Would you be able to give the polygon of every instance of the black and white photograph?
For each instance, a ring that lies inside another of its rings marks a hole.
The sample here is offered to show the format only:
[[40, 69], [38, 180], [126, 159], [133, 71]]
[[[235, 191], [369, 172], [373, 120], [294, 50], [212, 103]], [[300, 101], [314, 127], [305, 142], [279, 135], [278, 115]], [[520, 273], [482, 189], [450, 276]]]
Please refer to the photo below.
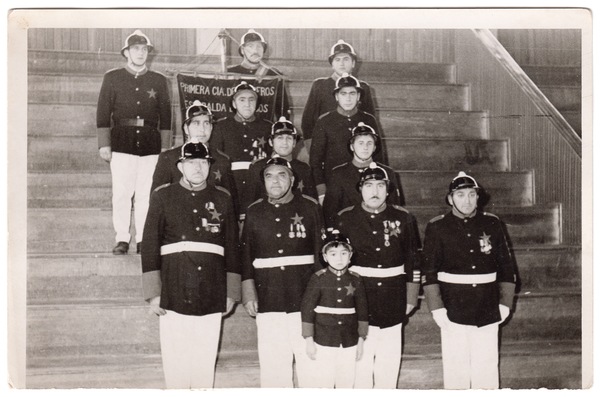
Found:
[[577, 8], [474, 8], [354, 8], [12, 9], [7, 12], [7, 161], [8, 389], [53, 389], [234, 390], [239, 389], [568, 390], [589, 390], [593, 387], [592, 158], [592, 10]]

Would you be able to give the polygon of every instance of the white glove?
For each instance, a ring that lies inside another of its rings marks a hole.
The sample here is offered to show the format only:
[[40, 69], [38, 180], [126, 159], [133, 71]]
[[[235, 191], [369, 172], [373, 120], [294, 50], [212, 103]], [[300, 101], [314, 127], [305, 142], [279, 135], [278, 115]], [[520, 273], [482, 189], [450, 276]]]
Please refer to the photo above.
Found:
[[450, 322], [447, 315], [447, 309], [445, 308], [442, 308], [431, 311], [434, 320], [439, 327], [442, 328], [447, 327]]
[[507, 319], [510, 314], [510, 309], [506, 306], [502, 304], [499, 304], [499, 308], [501, 317], [501, 319], [500, 323], [502, 323]]

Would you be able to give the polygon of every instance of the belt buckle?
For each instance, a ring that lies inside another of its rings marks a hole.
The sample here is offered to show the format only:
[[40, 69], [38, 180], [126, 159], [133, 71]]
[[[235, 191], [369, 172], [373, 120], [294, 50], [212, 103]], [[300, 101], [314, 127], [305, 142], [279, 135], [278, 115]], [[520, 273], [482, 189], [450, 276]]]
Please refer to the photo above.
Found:
[[143, 127], [144, 125], [144, 119], [138, 118], [139, 119], [134, 119], [136, 120], [135, 125], [137, 127]]

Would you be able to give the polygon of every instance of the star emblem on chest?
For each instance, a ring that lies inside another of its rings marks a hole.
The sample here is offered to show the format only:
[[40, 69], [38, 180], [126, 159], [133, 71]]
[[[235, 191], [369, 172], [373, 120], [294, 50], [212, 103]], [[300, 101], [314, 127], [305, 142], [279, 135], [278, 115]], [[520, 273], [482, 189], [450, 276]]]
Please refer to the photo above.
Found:
[[303, 217], [300, 216], [296, 213], [294, 217], [290, 218], [294, 221], [294, 225], [299, 224], [303, 223], [302, 222]]
[[220, 171], [221, 170], [217, 170], [214, 172], [215, 178], [215, 180], [220, 181], [221, 181], [222, 177], [222, 175]]
[[304, 186], [303, 182], [304, 181], [300, 180], [297, 187], [299, 191], [300, 190], [302, 193]]
[[347, 296], [349, 296], [353, 295], [353, 294], [356, 289], [352, 284], [351, 282], [348, 286], [345, 286], [345, 287], [347, 290]]
[[400, 229], [398, 228], [393, 228], [390, 233], [391, 236], [395, 236], [398, 237], [400, 233]]
[[210, 213], [212, 217], [211, 220], [213, 220], [215, 219], [220, 222], [221, 221], [220, 217], [222, 214], [216, 211], [218, 210], [214, 209], [213, 209], [208, 212]]
[[491, 235], [488, 235], [484, 232], [482, 236], [478, 237], [485, 243], [483, 244], [488, 244], [492, 243], [490, 241]]
[[149, 98], [156, 98], [156, 96], [157, 92], [152, 89], [151, 90], [146, 92], [149, 94]]
[[257, 140], [258, 144], [260, 147], [264, 147], [266, 142], [264, 138], [265, 137], [259, 137]]

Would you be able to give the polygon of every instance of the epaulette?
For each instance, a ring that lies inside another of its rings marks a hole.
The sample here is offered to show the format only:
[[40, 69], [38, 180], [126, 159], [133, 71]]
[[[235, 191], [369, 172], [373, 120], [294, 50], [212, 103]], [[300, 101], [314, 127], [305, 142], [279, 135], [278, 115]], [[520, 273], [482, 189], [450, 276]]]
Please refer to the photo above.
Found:
[[224, 187], [219, 185], [215, 185], [215, 187], [216, 189], [221, 191], [225, 193], [229, 196], [231, 196], [231, 194], [228, 189], [227, 189]]
[[125, 69], [124, 68], [116, 67], [117, 68], [113, 68], [105, 72], [105, 75], [112, 73], [121, 69]]
[[264, 199], [262, 198], [260, 198], [258, 199], [249, 205], [248, 208], [249, 208], [263, 201]]
[[353, 208], [354, 210], [354, 206], [351, 206], [347, 207], [339, 211], [337, 215], [339, 216], [344, 213], [352, 210]]
[[360, 274], [351, 270], [348, 270], [348, 273], [356, 277], [361, 277]]
[[370, 113], [363, 110], [358, 110], [360, 111], [367, 115], [371, 116], [371, 117], [375, 118], [374, 115], [373, 115]]
[[326, 113], [325, 113], [318, 117], [320, 118], [316, 119], [319, 120], [327, 116], [331, 113], [335, 111], [331, 111]]
[[483, 214], [484, 215], [493, 217], [497, 219], [499, 219], [499, 217], [494, 214], [487, 212], [482, 212]]
[[409, 213], [409, 211], [405, 209], [405, 208], [401, 206], [396, 204], [392, 204], [392, 207], [396, 209], [404, 212]]
[[216, 120], [216, 123], [218, 123], [227, 119], [227, 116], [220, 118]]
[[349, 162], [345, 162], [345, 163], [338, 165], [332, 168], [332, 172], [333, 171], [339, 168], [347, 165], [348, 163]]
[[305, 194], [302, 194], [302, 198], [303, 197], [313, 202], [318, 205], [319, 204], [317, 200], [314, 198]]
[[433, 218], [428, 222], [431, 223], [432, 223], [440, 220], [444, 218], [445, 216], [445, 214], [441, 215], [440, 215]]
[[324, 274], [327, 270], [328, 269], [321, 269], [315, 273], [316, 276], [320, 276]]
[[166, 183], [157, 187], [153, 190], [153, 193], [162, 189], [172, 184], [170, 183]]
[[225, 153], [219, 149], [214, 150], [221, 155], [225, 157], [229, 160], [230, 160], [230, 156]]

